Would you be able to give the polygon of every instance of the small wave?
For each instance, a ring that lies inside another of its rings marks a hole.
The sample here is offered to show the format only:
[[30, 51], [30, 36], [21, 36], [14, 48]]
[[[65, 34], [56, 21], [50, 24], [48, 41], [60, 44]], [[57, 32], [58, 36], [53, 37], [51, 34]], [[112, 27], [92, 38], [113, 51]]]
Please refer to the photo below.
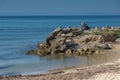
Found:
[[21, 72], [6, 72], [8, 73], [4, 73], [0, 74], [0, 76], [10, 76], [15, 75], [13, 76], [17, 75], [21, 75]]
[[4, 66], [0, 67], [0, 70], [3, 69], [9, 68], [15, 66], [13, 65], [7, 65], [9, 66]]

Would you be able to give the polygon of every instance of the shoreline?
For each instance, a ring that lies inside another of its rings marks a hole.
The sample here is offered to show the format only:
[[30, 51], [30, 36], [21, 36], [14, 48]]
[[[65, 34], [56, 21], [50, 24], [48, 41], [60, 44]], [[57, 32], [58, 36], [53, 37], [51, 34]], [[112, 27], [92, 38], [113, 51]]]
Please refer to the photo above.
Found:
[[[117, 79], [113, 79], [116, 80], [120, 79], [119, 75], [120, 77], [120, 60], [117, 60], [117, 61], [106, 63], [101, 64], [97, 65], [94, 65], [86, 67], [81, 67], [83, 68], [79, 67], [75, 67], [67, 70], [62, 70], [46, 74], [30, 75], [22, 75], [14, 76], [4, 77], [0, 77], [0, 80], [39, 80], [37, 79], [42, 80], [47, 80], [45, 79], [50, 80], [65, 80], [63, 79], [70, 80], [84, 80], [82, 79], [87, 80], [97, 80], [95, 79], [100, 80], [98, 79], [104, 80], [108, 80], [108, 79], [110, 80], [110, 77], [107, 77], [107, 76], [112, 74], [112, 78], [116, 78]], [[118, 75], [117, 78], [116, 77], [115, 75]], [[106, 79], [104, 78], [105, 76], [106, 78]], [[104, 76], [99, 76], [102, 75]]]
[[[71, 67], [68, 69], [64, 69], [64, 68], [60, 70], [59, 69], [52, 72], [50, 72], [46, 74], [30, 75], [24, 75], [12, 76], [4, 77], [0, 77], [0, 80], [47, 80], [45, 79], [50, 80], [84, 80], [82, 79], [87, 80], [111, 80], [111, 79], [115, 80], [119, 80], [120, 79], [119, 75], [120, 77], [120, 59], [118, 59], [118, 60], [110, 62], [100, 64], [88, 66], [86, 67], [82, 67], [82, 68], [79, 66]], [[120, 44], [115, 45], [117, 44], [115, 44], [114, 46], [114, 50], [113, 48], [110, 52], [112, 51], [112, 52], [116, 51], [114, 52], [119, 52], [120, 46]]]

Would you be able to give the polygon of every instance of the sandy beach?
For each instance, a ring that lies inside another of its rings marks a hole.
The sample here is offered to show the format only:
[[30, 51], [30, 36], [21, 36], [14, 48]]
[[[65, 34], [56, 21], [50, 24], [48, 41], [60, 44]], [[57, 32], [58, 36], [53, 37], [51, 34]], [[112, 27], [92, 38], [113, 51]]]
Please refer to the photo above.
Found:
[[[16, 76], [4, 77], [0, 77], [0, 80], [120, 80], [120, 61], [119, 59], [117, 60], [112, 62], [100, 64], [98, 65], [94, 65], [86, 67], [82, 67], [82, 68], [78, 66], [72, 68], [66, 69], [59, 69], [46, 74], [32, 75], [20, 76], [22, 75]], [[118, 52], [119, 54], [120, 44], [115, 44], [114, 49], [113, 49], [108, 52]]]

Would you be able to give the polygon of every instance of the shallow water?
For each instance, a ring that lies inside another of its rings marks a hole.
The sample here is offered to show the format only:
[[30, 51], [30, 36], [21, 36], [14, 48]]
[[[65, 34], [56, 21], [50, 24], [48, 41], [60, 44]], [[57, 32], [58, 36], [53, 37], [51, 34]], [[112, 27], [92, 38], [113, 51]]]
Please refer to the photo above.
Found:
[[27, 74], [42, 73], [52, 69], [61, 68], [70, 66], [81, 65], [88, 65], [110, 61], [112, 56], [108, 55], [102, 55], [90, 57], [86, 56], [88, 57], [83, 56], [81, 57], [75, 57], [63, 58], [51, 59], [47, 57], [41, 58], [34, 56], [30, 55], [32, 56], [25, 55], [26, 50], [35, 49], [38, 42], [42, 42], [46, 38], [48, 34], [56, 28], [60, 26], [63, 27], [70, 26], [74, 26], [78, 27], [80, 26], [80, 22], [86, 22], [90, 27], [94, 27], [96, 26], [101, 27], [106, 25], [113, 26], [120, 26], [120, 16], [83, 16], [85, 17], [77, 16], [68, 16], [70, 17], [62, 16], [63, 17], [58, 16], [52, 17], [48, 16], [44, 16], [42, 17], [0, 17], [0, 75], [6, 75], [23, 74]]

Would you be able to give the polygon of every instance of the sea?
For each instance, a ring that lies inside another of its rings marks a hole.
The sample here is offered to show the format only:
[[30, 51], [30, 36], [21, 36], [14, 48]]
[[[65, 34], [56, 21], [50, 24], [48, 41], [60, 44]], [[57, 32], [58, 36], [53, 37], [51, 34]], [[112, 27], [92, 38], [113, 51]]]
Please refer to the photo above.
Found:
[[51, 32], [58, 27], [62, 27], [63, 28], [68, 26], [75, 27], [81, 27], [81, 22], [85, 22], [86, 23], [92, 28], [96, 27], [100, 28], [104, 26], [119, 27], [120, 27], [120, 16], [0, 16], [0, 76], [19, 75], [19, 74], [24, 75], [29, 75], [34, 74], [45, 73], [49, 71], [50, 70], [52, 70], [60, 68], [75, 66], [82, 65], [80, 66], [88, 65], [86, 66], [98, 63], [97, 61], [102, 62], [109, 60], [110, 58], [105, 56], [101, 58], [100, 56], [94, 57], [94, 58], [82, 56], [78, 57], [59, 57], [55, 58], [45, 57], [39, 57], [35, 55], [27, 55], [25, 54], [27, 51], [32, 49], [32, 50], [36, 49], [37, 43], [42, 42], [44, 41], [49, 34]]

